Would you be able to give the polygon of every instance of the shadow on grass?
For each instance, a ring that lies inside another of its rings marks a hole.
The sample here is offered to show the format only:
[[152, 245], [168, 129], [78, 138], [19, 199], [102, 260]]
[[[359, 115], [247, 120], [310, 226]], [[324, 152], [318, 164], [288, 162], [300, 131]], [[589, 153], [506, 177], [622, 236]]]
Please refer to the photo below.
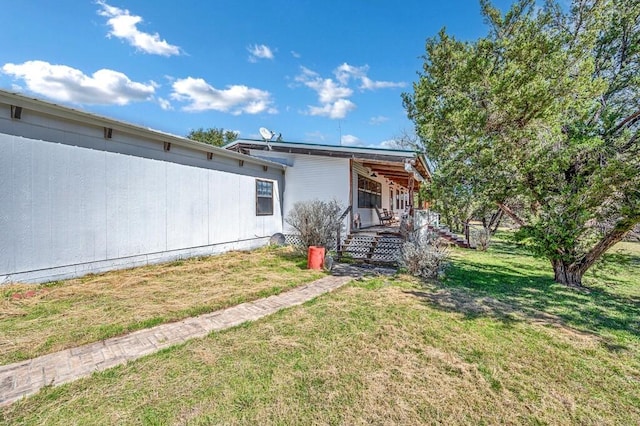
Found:
[[626, 349], [625, 343], [628, 339], [640, 337], [640, 297], [615, 294], [616, 286], [610, 284], [613, 280], [607, 277], [607, 284], [583, 290], [574, 290], [554, 282], [551, 267], [523, 254], [522, 250], [505, 243], [492, 247], [491, 253], [477, 254], [471, 258], [455, 259], [447, 270], [447, 276], [444, 282], [427, 286], [424, 291], [409, 292], [436, 308], [461, 314], [467, 319], [486, 317], [495, 318], [507, 324], [519, 321], [526, 321], [563, 327], [582, 334], [586, 333], [600, 337], [606, 347], [612, 350]]

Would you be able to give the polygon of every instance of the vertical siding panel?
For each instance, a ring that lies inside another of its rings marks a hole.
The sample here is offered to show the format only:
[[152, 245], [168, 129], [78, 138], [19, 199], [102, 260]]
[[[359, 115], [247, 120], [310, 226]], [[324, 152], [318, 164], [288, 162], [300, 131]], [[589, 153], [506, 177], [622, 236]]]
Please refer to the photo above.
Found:
[[207, 170], [171, 163], [167, 163], [167, 197], [169, 201], [167, 208], [167, 249], [172, 250], [183, 248], [203, 246], [207, 244], [208, 237], [206, 224], [208, 211], [207, 206]]
[[15, 137], [0, 134], [0, 164], [0, 275], [15, 270], [15, 248], [17, 245], [16, 236], [12, 230], [16, 222], [16, 198], [15, 194], [19, 187], [15, 174], [16, 161], [15, 160]]

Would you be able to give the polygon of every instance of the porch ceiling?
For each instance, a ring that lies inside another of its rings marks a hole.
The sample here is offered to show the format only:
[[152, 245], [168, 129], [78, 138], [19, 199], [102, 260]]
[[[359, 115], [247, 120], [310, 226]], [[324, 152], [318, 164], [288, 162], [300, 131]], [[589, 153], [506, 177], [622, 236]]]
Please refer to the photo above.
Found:
[[[409, 188], [412, 175], [405, 170], [404, 163], [394, 163], [378, 161], [362, 161], [363, 166], [370, 169], [377, 174], [383, 176], [396, 184], [406, 188]], [[417, 181], [414, 185], [414, 189], [416, 189], [418, 185]]]

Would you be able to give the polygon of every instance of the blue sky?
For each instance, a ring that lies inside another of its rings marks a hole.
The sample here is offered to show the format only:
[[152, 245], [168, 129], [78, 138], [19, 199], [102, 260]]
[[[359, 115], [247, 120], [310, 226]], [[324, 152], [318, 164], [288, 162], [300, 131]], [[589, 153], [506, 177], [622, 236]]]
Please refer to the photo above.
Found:
[[[260, 138], [258, 128], [265, 127], [282, 134], [284, 141], [369, 146], [382, 146], [412, 126], [402, 106], [401, 92], [410, 91], [421, 67], [425, 40], [444, 26], [451, 35], [470, 41], [487, 33], [476, 0], [379, 0], [269, 1], [216, 0], [204, 1], [80, 0], [37, 0], [3, 2], [3, 35], [0, 39], [0, 88], [150, 128], [183, 136], [195, 128], [221, 127], [239, 132], [243, 138]], [[511, 1], [495, 0], [494, 4], [504, 10]]]

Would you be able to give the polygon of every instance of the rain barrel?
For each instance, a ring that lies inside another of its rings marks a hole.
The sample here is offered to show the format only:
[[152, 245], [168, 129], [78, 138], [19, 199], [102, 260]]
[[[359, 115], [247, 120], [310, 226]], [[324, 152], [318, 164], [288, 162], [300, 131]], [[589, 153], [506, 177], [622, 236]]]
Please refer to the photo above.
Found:
[[310, 246], [308, 249], [308, 266], [307, 264], [308, 269], [322, 270], [324, 261], [325, 253], [325, 248], [317, 246]]

